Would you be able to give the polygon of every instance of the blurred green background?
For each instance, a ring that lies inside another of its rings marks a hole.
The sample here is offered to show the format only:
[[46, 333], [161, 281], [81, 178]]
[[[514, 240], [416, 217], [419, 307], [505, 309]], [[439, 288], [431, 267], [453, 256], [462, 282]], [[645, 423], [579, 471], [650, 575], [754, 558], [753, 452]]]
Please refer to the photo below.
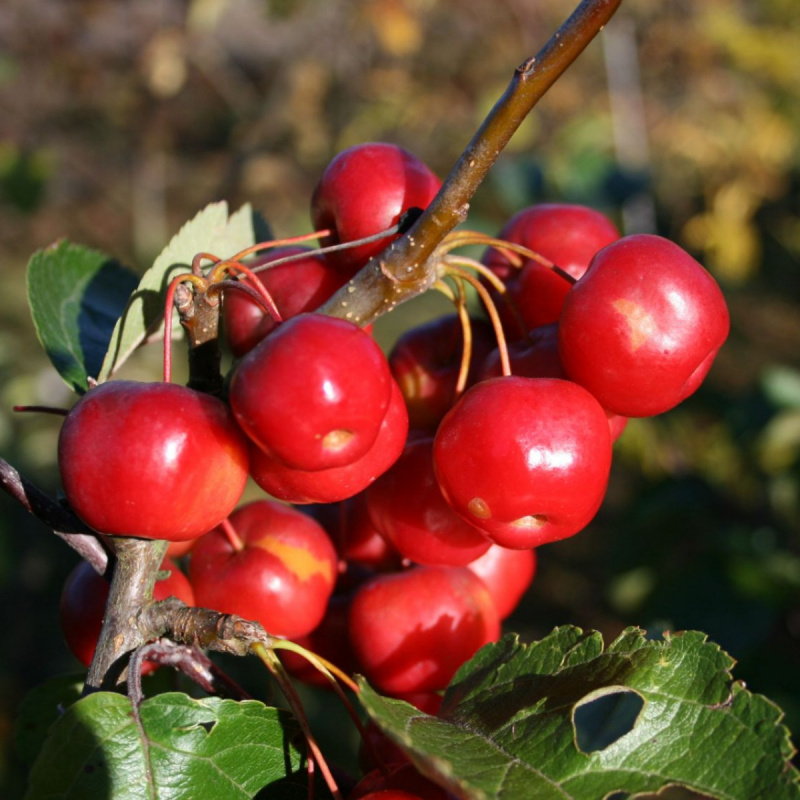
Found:
[[[738, 659], [737, 676], [784, 707], [792, 731], [800, 732], [800, 96], [800, 5], [794, 0], [674, 0], [668, 3], [624, 0], [618, 15], [527, 119], [473, 201], [469, 226], [494, 233], [512, 213], [536, 200], [584, 202], [606, 212], [627, 232], [661, 232], [694, 253], [722, 284], [732, 311], [732, 334], [701, 392], [662, 418], [632, 422], [618, 445], [608, 498], [596, 521], [578, 537], [541, 549], [538, 579], [508, 627], [536, 637], [565, 622], [598, 629], [610, 638], [632, 623], [657, 633], [665, 629], [701, 629]], [[571, 0], [162, 0], [156, 3], [13, 0], [0, 7], [0, 454], [49, 491], [59, 488], [54, 460], [58, 418], [11, 413], [14, 403], [64, 405], [72, 401], [38, 345], [25, 301], [25, 266], [31, 253], [61, 237], [99, 248], [142, 271], [182, 223], [213, 199], [253, 203], [280, 236], [309, 232], [309, 194], [332, 155], [358, 141], [381, 140], [402, 143], [444, 176], [521, 61], [538, 50], [573, 8]], [[76, 666], [60, 639], [56, 616], [61, 582], [77, 558], [5, 495], [0, 498], [0, 603], [3, 641], [0, 659], [0, 751], [6, 752], [19, 700], [32, 685]], [[387, 346], [402, 326], [445, 309], [444, 304], [414, 301], [377, 327]], [[157, 376], [158, 354], [143, 354], [130, 369], [138, 376]]]

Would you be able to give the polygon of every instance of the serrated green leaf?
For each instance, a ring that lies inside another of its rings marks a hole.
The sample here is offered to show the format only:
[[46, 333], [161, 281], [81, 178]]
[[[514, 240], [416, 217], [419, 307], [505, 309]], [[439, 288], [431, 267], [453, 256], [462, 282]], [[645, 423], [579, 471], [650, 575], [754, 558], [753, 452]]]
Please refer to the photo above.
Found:
[[28, 299], [37, 335], [53, 365], [64, 380], [75, 391], [81, 393], [88, 389], [88, 378], [98, 375], [115, 324], [138, 282], [137, 276], [104, 253], [65, 241], [61, 241], [32, 255], [27, 268], [27, 285]]
[[182, 693], [167, 693], [148, 699], [140, 707], [138, 721], [129, 699], [116, 693], [100, 692], [86, 696], [68, 708], [52, 727], [50, 733], [31, 772], [27, 800], [145, 800], [244, 800], [264, 789], [271, 800], [298, 800], [307, 796], [307, 776], [295, 745], [299, 728], [288, 714], [255, 701], [238, 702], [216, 698], [194, 699]]
[[[733, 660], [700, 632], [674, 634], [659, 641], [647, 640], [641, 630], [629, 629], [604, 650], [600, 634], [563, 626], [542, 640], [525, 646], [512, 635], [484, 648], [458, 672], [446, 693], [439, 717], [430, 717], [404, 702], [381, 697], [362, 681], [361, 701], [377, 725], [406, 751], [420, 770], [463, 798], [482, 798], [601, 800], [617, 792], [635, 795], [677, 785], [722, 800], [787, 800], [800, 798], [800, 774], [789, 762], [794, 752], [780, 709], [763, 696], [752, 694], [730, 676]], [[632, 728], [603, 749], [584, 753], [578, 748], [574, 717], [575, 709], [583, 703], [610, 692], [635, 692], [644, 702]]]
[[98, 381], [106, 381], [125, 362], [132, 352], [163, 324], [165, 295], [170, 281], [178, 274], [189, 271], [192, 260], [196, 254], [203, 252], [225, 259], [255, 243], [254, 232], [254, 215], [250, 206], [246, 205], [229, 217], [227, 203], [223, 201], [209, 205], [183, 226], [141, 279], [116, 325], [98, 376]]

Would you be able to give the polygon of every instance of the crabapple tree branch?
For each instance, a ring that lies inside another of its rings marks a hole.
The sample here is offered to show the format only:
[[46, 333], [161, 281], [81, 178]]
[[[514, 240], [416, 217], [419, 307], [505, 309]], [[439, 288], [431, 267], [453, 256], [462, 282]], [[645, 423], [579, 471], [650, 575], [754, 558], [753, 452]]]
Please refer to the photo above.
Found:
[[125, 681], [127, 656], [134, 650], [145, 644], [148, 639], [136, 623], [136, 617], [140, 609], [151, 604], [156, 578], [167, 547], [167, 541], [122, 537], [114, 537], [110, 540], [116, 554], [104, 620], [93, 659], [89, 668], [84, 692], [114, 688]]
[[27, 510], [41, 521], [78, 553], [100, 574], [104, 574], [108, 566], [109, 554], [95, 533], [82, 522], [72, 511], [59, 503], [34, 484], [25, 478], [7, 462], [0, 457], [0, 487]]
[[495, 161], [519, 126], [538, 101], [592, 40], [614, 14], [622, 0], [582, 0], [573, 13], [536, 56], [526, 59], [516, 70], [507, 88], [488, 115], [445, 180], [438, 194], [409, 231], [378, 256], [372, 259], [349, 283], [330, 298], [318, 311], [334, 316], [347, 318], [361, 325], [368, 324], [397, 305], [429, 289], [437, 278], [436, 250], [446, 235], [465, 219], [471, 198]]

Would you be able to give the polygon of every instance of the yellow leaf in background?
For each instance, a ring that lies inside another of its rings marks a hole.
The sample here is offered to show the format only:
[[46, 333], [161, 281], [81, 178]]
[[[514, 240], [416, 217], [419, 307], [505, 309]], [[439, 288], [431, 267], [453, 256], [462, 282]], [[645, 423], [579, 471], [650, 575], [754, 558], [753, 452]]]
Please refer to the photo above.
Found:
[[758, 205], [758, 200], [743, 182], [733, 181], [720, 188], [714, 196], [710, 210], [695, 216], [688, 221], [682, 230], [682, 237], [690, 248], [703, 250], [707, 268], [729, 282], [744, 282], [757, 270], [761, 253], [758, 231], [753, 222], [753, 217]]
[[422, 32], [416, 18], [403, 0], [375, 0], [368, 4], [366, 11], [369, 21], [373, 28], [382, 48], [388, 53], [395, 56], [406, 56], [417, 52], [422, 44]]
[[799, 78], [797, 58], [797, 32], [791, 25], [782, 27], [765, 23], [755, 24], [728, 3], [705, 6], [705, 12], [697, 19], [696, 24], [705, 37], [727, 53], [738, 67], [748, 73], [768, 76], [774, 81], [792, 89], [796, 86]]
[[761, 468], [770, 473], [775, 474], [785, 471], [800, 458], [800, 409], [790, 409], [777, 414], [764, 429], [760, 436], [758, 443], [758, 457]]
[[148, 86], [151, 92], [158, 97], [167, 98], [176, 95], [185, 85], [188, 75], [188, 69], [186, 61], [184, 33], [177, 29], [166, 29], [156, 33], [148, 44], [144, 54], [143, 66]]

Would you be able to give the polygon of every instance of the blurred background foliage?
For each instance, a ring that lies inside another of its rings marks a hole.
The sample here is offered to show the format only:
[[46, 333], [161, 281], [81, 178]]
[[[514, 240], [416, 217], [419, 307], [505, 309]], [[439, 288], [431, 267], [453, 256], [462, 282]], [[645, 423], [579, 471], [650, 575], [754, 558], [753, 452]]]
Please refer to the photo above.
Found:
[[[784, 707], [793, 731], [800, 731], [800, 77], [800, 5], [794, 0], [673, 0], [668, 3], [625, 0], [617, 16], [525, 122], [473, 201], [469, 226], [494, 233], [512, 213], [537, 200], [584, 202], [611, 214], [625, 232], [658, 231], [692, 251], [714, 274], [726, 292], [732, 312], [732, 334], [700, 393], [664, 417], [632, 422], [619, 443], [607, 501], [596, 521], [576, 538], [540, 549], [540, 574], [509, 627], [536, 637], [565, 622], [600, 629], [610, 638], [631, 623], [652, 630], [699, 628], [738, 658], [737, 676]], [[61, 237], [94, 246], [143, 271], [180, 225], [213, 199], [251, 203], [264, 213], [278, 236], [308, 232], [310, 191], [330, 158], [345, 146], [372, 139], [400, 143], [445, 175], [520, 61], [540, 47], [574, 7], [572, 0], [173, 0], [148, 3], [95, 0], [6, 0], [0, 13], [0, 453], [29, 477], [55, 493], [58, 484], [54, 461], [58, 419], [10, 413], [14, 403], [67, 405], [72, 400], [38, 347], [25, 300], [24, 268], [31, 253]], [[55, 615], [60, 584], [76, 557], [3, 495], [0, 499], [0, 600], [3, 640], [0, 668], [0, 747], [8, 743], [18, 702], [29, 686], [76, 666], [60, 639]], [[386, 346], [403, 326], [444, 310], [440, 302], [412, 301], [377, 327]], [[155, 376], [158, 357], [142, 353], [133, 374]]]

